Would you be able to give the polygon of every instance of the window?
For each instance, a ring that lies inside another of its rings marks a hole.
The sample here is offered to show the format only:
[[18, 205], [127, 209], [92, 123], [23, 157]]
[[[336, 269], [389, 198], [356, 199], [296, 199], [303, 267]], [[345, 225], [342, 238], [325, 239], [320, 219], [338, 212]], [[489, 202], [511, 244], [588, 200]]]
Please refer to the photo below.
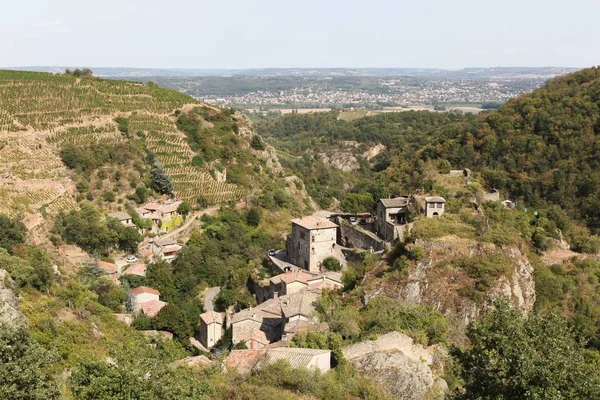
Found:
[[443, 204], [441, 203], [436, 203], [437, 208], [442, 208]]
[[435, 204], [433, 203], [428, 203], [428, 207], [430, 208], [434, 208], [435, 206]]
[[306, 236], [304, 231], [301, 231], [300, 234], [300, 238], [304, 240], [306, 239]]

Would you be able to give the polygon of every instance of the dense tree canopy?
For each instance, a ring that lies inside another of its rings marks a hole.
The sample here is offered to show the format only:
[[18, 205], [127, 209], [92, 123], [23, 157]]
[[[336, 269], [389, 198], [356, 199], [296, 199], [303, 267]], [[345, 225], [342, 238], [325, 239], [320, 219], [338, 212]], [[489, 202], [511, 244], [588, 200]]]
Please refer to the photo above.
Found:
[[504, 302], [498, 302], [495, 309], [480, 321], [472, 324], [468, 333], [472, 346], [466, 351], [458, 356], [462, 370], [462, 376], [465, 382], [464, 393], [456, 396], [457, 399], [522, 400], [537, 399], [570, 400], [599, 398], [600, 394], [600, 381], [596, 371], [585, 359], [583, 349], [577, 341], [565, 321], [555, 316], [534, 314], [529, 316], [524, 316]]

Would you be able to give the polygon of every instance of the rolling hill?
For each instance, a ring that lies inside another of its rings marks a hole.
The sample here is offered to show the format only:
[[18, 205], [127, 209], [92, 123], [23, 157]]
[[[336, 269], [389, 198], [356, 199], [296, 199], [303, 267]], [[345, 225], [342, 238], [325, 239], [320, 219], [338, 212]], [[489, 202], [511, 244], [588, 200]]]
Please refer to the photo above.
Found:
[[[77, 206], [74, 174], [66, 168], [61, 159], [61, 150], [68, 148], [96, 148], [103, 146], [124, 150], [127, 143], [135, 141], [142, 157], [138, 161], [147, 163], [143, 156], [150, 154], [160, 163], [173, 182], [173, 195], [194, 204], [200, 196], [209, 203], [237, 200], [253, 186], [261, 171], [245, 171], [248, 164], [265, 165], [264, 157], [269, 151], [257, 151], [249, 147], [253, 134], [244, 118], [230, 110], [223, 110], [205, 105], [184, 94], [158, 87], [152, 83], [144, 84], [62, 74], [13, 71], [0, 71], [0, 211], [11, 215], [20, 214], [28, 227], [33, 228], [42, 222], [44, 218]], [[183, 114], [194, 120], [200, 137], [209, 145], [190, 148], [190, 138], [178, 128], [178, 120]], [[143, 181], [143, 173], [131, 179]], [[228, 168], [231, 178], [226, 179]], [[237, 180], [236, 185], [228, 180]]]

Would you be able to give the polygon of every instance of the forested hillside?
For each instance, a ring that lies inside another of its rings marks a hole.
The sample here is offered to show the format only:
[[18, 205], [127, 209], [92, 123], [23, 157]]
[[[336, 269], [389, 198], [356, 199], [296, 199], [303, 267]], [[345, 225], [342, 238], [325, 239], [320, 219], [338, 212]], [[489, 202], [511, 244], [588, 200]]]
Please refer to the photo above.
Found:
[[[370, 192], [375, 199], [430, 187], [433, 183], [429, 178], [434, 172], [468, 168], [481, 175], [484, 187], [500, 189], [505, 196], [545, 213], [563, 232], [572, 231], [572, 245], [585, 251], [598, 250], [597, 244], [583, 243], [581, 229], [572, 227], [570, 219], [584, 223], [594, 233], [600, 232], [600, 210], [598, 206], [600, 195], [599, 153], [600, 149], [600, 68], [591, 68], [551, 80], [542, 88], [508, 102], [498, 110], [474, 116], [448, 113], [415, 112], [385, 113], [349, 121], [339, 120], [336, 112], [311, 114], [292, 114], [258, 122], [259, 131], [281, 150], [283, 162], [303, 178], [313, 197], [325, 193], [340, 200], [352, 193]], [[319, 163], [314, 153], [341, 141], [355, 141], [358, 145], [355, 154], [361, 164], [357, 174], [345, 174], [323, 165], [315, 172], [311, 159]], [[367, 163], [359, 157], [362, 151], [378, 143], [385, 144], [386, 150]]]

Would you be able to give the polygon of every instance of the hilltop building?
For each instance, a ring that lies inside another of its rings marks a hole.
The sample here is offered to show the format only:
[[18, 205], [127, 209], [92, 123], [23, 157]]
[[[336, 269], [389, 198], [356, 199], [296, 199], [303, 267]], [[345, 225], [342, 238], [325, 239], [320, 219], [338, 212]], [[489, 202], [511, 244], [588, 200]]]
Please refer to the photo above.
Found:
[[396, 240], [400, 235], [399, 229], [403, 229], [399, 227], [406, 223], [409, 210], [410, 200], [410, 196], [402, 196], [397, 198], [385, 199], [380, 199], [377, 205], [377, 218], [375, 226], [376, 232], [378, 234], [387, 241], [391, 242]]
[[425, 197], [425, 214], [427, 218], [430, 218], [440, 216], [444, 214], [446, 200], [442, 197], [436, 196], [431, 197]]
[[286, 246], [287, 256], [289, 262], [310, 272], [317, 272], [321, 271], [322, 262], [328, 257], [335, 255], [335, 251], [338, 225], [326, 219], [312, 216], [308, 216], [292, 220], [292, 233], [287, 237]]

